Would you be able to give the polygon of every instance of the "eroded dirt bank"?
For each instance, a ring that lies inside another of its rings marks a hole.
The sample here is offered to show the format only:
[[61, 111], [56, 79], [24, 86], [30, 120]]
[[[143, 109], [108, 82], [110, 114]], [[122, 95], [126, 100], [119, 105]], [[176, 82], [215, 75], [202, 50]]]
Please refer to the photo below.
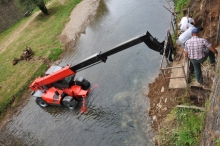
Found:
[[[195, 103], [191, 98], [190, 100], [189, 90], [183, 89], [171, 89], [169, 90], [165, 87], [163, 79], [161, 73], [155, 80], [153, 83], [149, 84], [149, 91], [148, 96], [150, 99], [150, 105], [151, 107], [149, 111], [147, 111], [152, 118], [153, 120], [152, 128], [156, 131], [159, 131], [163, 126], [162, 122], [175, 106], [182, 103], [183, 98], [183, 96], [185, 101], [191, 102], [195, 104], [197, 106], [202, 106], [202, 105]], [[205, 38], [210, 42], [212, 43], [214, 47], [216, 47], [220, 44], [216, 43], [216, 38], [218, 26], [218, 12], [220, 5], [220, 1], [218, 0], [214, 0], [210, 1], [206, 0], [193, 0], [190, 4], [190, 14], [195, 21], [196, 22], [196, 26], [201, 26], [205, 29], [201, 32], [200, 31], [200, 36]], [[181, 50], [180, 46], [177, 46], [177, 50]], [[164, 87], [164, 92], [161, 92], [162, 87]], [[166, 76], [169, 76], [168, 72]], [[210, 18], [211, 15], [211, 20]]]

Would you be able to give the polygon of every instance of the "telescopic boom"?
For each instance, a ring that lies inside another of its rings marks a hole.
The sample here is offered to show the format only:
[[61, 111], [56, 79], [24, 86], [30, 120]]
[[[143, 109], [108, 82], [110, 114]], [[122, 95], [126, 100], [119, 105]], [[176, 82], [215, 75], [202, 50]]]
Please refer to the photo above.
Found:
[[138, 36], [123, 43], [107, 51], [102, 53], [103, 52], [97, 53], [91, 56], [86, 59], [75, 65], [70, 67], [71, 70], [75, 72], [77, 72], [89, 67], [97, 64], [102, 62], [106, 62], [107, 58], [107, 57], [122, 51], [138, 44], [144, 42], [150, 48], [156, 51], [160, 52], [160, 50], [163, 50], [163, 47], [155, 38], [154, 39], [148, 31], [145, 35]]
[[145, 35], [138, 36], [119, 45], [107, 51], [102, 53], [102, 52], [95, 54], [91, 56], [77, 64], [76, 65], [63, 67], [63, 68], [46, 76], [42, 77], [38, 77], [30, 86], [31, 89], [35, 91], [38, 90], [43, 90], [48, 87], [46, 87], [46, 86], [55, 82], [63, 79], [69, 76], [74, 75], [78, 72], [82, 70], [102, 62], [106, 62], [107, 58], [107, 57], [122, 51], [138, 44], [143, 42], [151, 49], [155, 51], [159, 52], [163, 51], [164, 43], [161, 43], [156, 40], [148, 31]]

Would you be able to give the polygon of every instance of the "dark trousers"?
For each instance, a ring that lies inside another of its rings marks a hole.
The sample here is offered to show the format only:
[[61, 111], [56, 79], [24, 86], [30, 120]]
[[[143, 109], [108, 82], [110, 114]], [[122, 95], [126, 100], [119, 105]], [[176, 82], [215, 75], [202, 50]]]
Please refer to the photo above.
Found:
[[192, 62], [192, 63], [194, 67], [194, 70], [196, 78], [198, 83], [202, 84], [203, 82], [203, 78], [201, 68], [201, 63], [205, 62], [208, 56], [211, 64], [214, 63], [215, 63], [215, 55], [211, 50], [207, 48], [205, 52], [205, 54], [206, 54], [204, 58], [198, 60], [192, 59], [189, 60]]

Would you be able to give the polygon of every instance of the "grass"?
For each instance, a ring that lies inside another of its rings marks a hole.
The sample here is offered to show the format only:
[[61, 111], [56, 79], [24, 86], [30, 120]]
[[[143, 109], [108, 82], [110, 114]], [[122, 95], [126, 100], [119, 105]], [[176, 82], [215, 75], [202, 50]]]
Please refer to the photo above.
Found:
[[[156, 140], [158, 144], [158, 145], [167, 146], [198, 146], [202, 135], [204, 124], [204, 122], [206, 115], [205, 116], [206, 111], [201, 111], [196, 109], [180, 108], [175, 107], [167, 116], [160, 125], [162, 126], [158, 131]], [[181, 98], [179, 99], [179, 103], [182, 105], [193, 106], [190, 103], [188, 92], [188, 91], [187, 87], [184, 93], [183, 93]], [[209, 101], [206, 101], [205, 106], [209, 106]]]
[[[56, 60], [63, 51], [64, 47], [59, 41], [57, 37], [62, 31], [66, 23], [68, 22], [70, 14], [72, 10], [81, 0], [67, 0], [62, 6], [59, 1], [54, 1], [47, 7], [49, 11], [50, 15], [49, 16], [45, 16], [40, 12], [38, 16], [20, 33], [18, 34], [18, 38], [11, 42], [7, 47], [0, 55], [0, 87], [0, 113], [2, 113], [8, 107], [9, 107], [14, 100], [18, 100], [21, 96], [23, 92], [27, 90], [31, 82], [38, 76], [43, 74], [46, 70], [46, 66], [41, 58], [46, 58], [50, 60]], [[0, 34], [0, 46], [2, 46], [6, 41], [10, 41], [13, 35], [15, 35], [17, 30], [25, 24], [34, 14], [31, 16], [23, 19], [18, 22], [12, 27]], [[28, 62], [26, 61], [20, 61], [17, 65], [13, 66], [12, 63], [14, 57], [19, 58], [26, 46], [31, 47], [35, 54], [33, 59]]]
[[168, 115], [163, 124], [166, 125], [159, 131], [158, 135], [158, 139], [157, 139], [159, 144], [165, 146], [195, 146], [199, 145], [200, 136], [201, 136], [203, 129], [203, 127], [204, 123], [203, 123], [205, 116], [205, 112], [197, 111], [193, 109], [182, 109], [174, 108], [172, 112]]
[[173, 1], [175, 5], [175, 10], [178, 11], [179, 11], [187, 7], [188, 7], [188, 6], [190, 2], [190, 0], [173, 0]]
[[176, 144], [176, 145], [181, 146], [187, 145], [192, 146], [199, 145], [199, 141], [200, 135], [202, 132], [203, 128], [204, 114], [205, 116], [204, 112], [201, 112], [190, 109], [178, 109], [177, 112], [177, 124], [178, 128], [176, 132], [177, 139]]
[[220, 138], [214, 140], [214, 145], [216, 146], [220, 146]]

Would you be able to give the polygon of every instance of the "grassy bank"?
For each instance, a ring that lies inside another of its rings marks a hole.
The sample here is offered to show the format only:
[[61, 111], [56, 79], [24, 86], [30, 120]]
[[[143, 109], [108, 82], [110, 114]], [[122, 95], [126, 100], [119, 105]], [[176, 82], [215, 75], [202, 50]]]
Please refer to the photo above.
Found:
[[[46, 69], [46, 65], [44, 63], [44, 59], [56, 60], [64, 48], [60, 43], [57, 37], [62, 31], [65, 25], [69, 19], [70, 14], [72, 10], [81, 0], [67, 0], [62, 4], [57, 0], [51, 2], [47, 7], [49, 11], [50, 15], [49, 16], [45, 16], [40, 12], [33, 21], [26, 26], [24, 30], [18, 33], [18, 29], [25, 25], [26, 22], [34, 16], [34, 14], [27, 18], [24, 18], [17, 23], [11, 28], [0, 34], [0, 46], [4, 47], [5, 42], [12, 42], [3, 50], [1, 47], [0, 60], [0, 98], [0, 113], [3, 113], [7, 107], [9, 107], [14, 100], [19, 99], [23, 92], [27, 90], [30, 83], [38, 76], [44, 73]], [[35, 54], [33, 58], [29, 61], [20, 61], [17, 65], [13, 66], [12, 63], [14, 57], [19, 58], [26, 46], [31, 47]], [[17, 37], [11, 41], [13, 37]]]
[[[200, 140], [203, 130], [205, 115], [206, 112], [204, 111], [199, 110], [195, 109], [179, 108], [174, 108], [171, 112], [164, 120], [161, 124], [160, 130], [158, 131], [157, 136], [158, 134], [157, 141], [158, 145], [169, 146], [195, 146], [199, 145]], [[180, 21], [183, 16], [183, 9], [187, 8], [190, 3], [190, 0], [173, 0], [175, 4], [175, 12], [179, 11], [179, 13], [177, 13], [177, 22], [181, 22]], [[186, 100], [190, 98], [188, 96], [189, 94], [187, 88], [185, 92], [185, 94], [179, 102], [183, 105], [185, 105], [192, 106], [188, 100]]]
[[203, 129], [205, 114], [205, 112], [200, 110], [179, 108], [174, 108], [172, 112], [167, 116], [163, 123], [163, 127], [158, 133], [158, 142], [160, 145], [167, 146], [195, 146], [199, 145], [200, 140]]

